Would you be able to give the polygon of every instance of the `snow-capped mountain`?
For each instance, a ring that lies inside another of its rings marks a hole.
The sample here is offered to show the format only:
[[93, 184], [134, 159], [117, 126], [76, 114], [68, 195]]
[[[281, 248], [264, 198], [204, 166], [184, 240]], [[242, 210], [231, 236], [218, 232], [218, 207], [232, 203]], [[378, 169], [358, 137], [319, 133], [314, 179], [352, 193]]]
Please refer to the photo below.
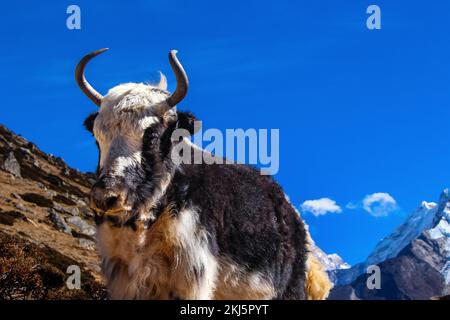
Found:
[[394, 257], [413, 240], [417, 238], [423, 231], [432, 228], [438, 206], [436, 203], [423, 201], [421, 205], [408, 217], [405, 223], [401, 225], [390, 235], [379, 242], [366, 261], [366, 265], [374, 265], [386, 260]]
[[310, 250], [315, 257], [319, 260], [327, 273], [331, 281], [334, 283], [336, 279], [336, 273], [340, 270], [349, 269], [351, 266], [342, 259], [339, 255], [334, 253], [332, 254], [327, 254], [322, 250], [311, 240], [312, 244], [311, 245]]
[[[418, 209], [409, 215], [405, 222], [401, 225], [390, 235], [381, 240], [365, 262], [356, 265], [348, 269], [338, 270], [335, 283], [337, 287], [335, 297], [340, 298], [350, 295], [368, 299], [380, 298], [407, 299], [429, 298], [434, 295], [448, 294], [450, 289], [450, 193], [447, 189], [442, 192], [438, 203], [428, 202], [422, 202]], [[365, 270], [370, 265], [379, 265], [384, 276], [385, 288], [378, 291], [368, 291], [365, 285]]]
[[317, 257], [322, 264], [326, 272], [327, 271], [332, 271], [342, 269], [347, 269], [351, 267], [351, 266], [342, 259], [339, 255], [334, 253], [332, 254], [327, 254], [321, 250], [321, 249], [316, 246], [315, 245], [315, 249], [311, 250], [313, 254]]

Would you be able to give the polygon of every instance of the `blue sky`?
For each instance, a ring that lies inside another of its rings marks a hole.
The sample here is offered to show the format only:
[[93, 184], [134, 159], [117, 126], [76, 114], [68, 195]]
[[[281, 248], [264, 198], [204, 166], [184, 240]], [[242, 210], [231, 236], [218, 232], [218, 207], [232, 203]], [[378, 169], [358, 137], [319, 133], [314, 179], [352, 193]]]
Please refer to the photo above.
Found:
[[[261, 1], [130, 1], [126, 2], [94, 1], [25, 1], [3, 3], [0, 24], [2, 44], [0, 64], [2, 71], [0, 78], [3, 95], [0, 122], [39, 145], [43, 150], [63, 157], [70, 165], [85, 170], [94, 170], [97, 160], [95, 143], [82, 126], [82, 120], [96, 108], [78, 89], [73, 79], [74, 66], [85, 53], [104, 47], [112, 48], [88, 67], [87, 76], [101, 93], [120, 83], [158, 80], [159, 69], [167, 75], [170, 89], [174, 89], [174, 79], [167, 60], [167, 52], [175, 47], [189, 75], [191, 86], [188, 97], [180, 104], [179, 109], [193, 111], [206, 128], [280, 128], [280, 170], [276, 177], [297, 208], [306, 201], [329, 197], [341, 209], [317, 217], [308, 211], [303, 214], [317, 243], [327, 252], [337, 252], [351, 264], [363, 260], [381, 237], [385, 236], [424, 200], [435, 201], [441, 190], [450, 185], [450, 151], [448, 147], [450, 110], [450, 50], [448, 18], [450, 3], [442, 1]], [[363, 198], [374, 193], [386, 193], [396, 200], [397, 208], [385, 216], [375, 217], [363, 208]], [[366, 29], [366, 8], [371, 4], [379, 4], [382, 14], [382, 30]], [[75, 3], [81, 7], [81, 30], [67, 30], [66, 25], [66, 7]], [[357, 205], [352, 209], [345, 208], [349, 202]]]

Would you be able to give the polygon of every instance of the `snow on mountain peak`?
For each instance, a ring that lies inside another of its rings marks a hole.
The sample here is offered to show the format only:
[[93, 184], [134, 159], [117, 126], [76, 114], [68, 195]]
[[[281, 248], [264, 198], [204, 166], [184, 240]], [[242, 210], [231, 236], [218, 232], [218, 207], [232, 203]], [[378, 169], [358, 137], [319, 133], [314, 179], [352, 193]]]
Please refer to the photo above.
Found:
[[334, 270], [339, 269], [337, 270], [344, 269], [349, 269], [351, 266], [342, 259], [338, 254], [334, 253], [332, 254], [328, 254], [327, 256], [330, 262], [331, 262], [330, 265], [332, 264], [333, 265], [333, 269], [331, 270]]
[[441, 195], [440, 200], [438, 211], [433, 222], [434, 222], [434, 227], [426, 231], [432, 239], [438, 239], [444, 237], [448, 237], [447, 244], [447, 251], [450, 251], [450, 198], [448, 189], [445, 189]]
[[313, 255], [319, 260], [324, 268], [325, 271], [329, 272], [342, 269], [347, 269], [351, 267], [348, 263], [347, 263], [337, 254], [327, 254], [323, 251], [317, 246], [313, 242], [311, 246], [310, 245], [310, 250]]
[[438, 204], [433, 202], [429, 202], [423, 201], [421, 205], [413, 212], [408, 217], [405, 222], [401, 225], [390, 235], [379, 242], [369, 257], [366, 262], [367, 265], [376, 264], [394, 257], [413, 240], [417, 238], [423, 231], [433, 228], [438, 223], [441, 218], [443, 210], [447, 208], [449, 200], [449, 193], [447, 188], [442, 193]]
[[420, 207], [418, 208], [421, 208], [428, 209], [428, 210], [433, 208], [437, 206], [437, 203], [433, 202], [429, 202], [423, 201]]
[[312, 255], [316, 257], [322, 265], [324, 269], [332, 279], [329, 280], [334, 281], [334, 274], [337, 270], [344, 269], [348, 269], [352, 267], [347, 263], [336, 253], [332, 254], [326, 254], [321, 248], [317, 246], [315, 242], [309, 235], [309, 227], [305, 222], [305, 227], [308, 233], [309, 250], [312, 254]]

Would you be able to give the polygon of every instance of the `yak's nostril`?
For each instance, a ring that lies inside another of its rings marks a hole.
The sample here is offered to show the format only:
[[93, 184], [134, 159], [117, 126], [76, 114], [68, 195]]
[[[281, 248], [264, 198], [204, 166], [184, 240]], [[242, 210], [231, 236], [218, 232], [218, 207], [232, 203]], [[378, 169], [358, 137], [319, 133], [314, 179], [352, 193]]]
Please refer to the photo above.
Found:
[[109, 210], [114, 208], [117, 204], [119, 199], [119, 197], [115, 196], [111, 196], [107, 198], [106, 197], [105, 202], [106, 208]]
[[120, 210], [124, 203], [124, 199], [123, 194], [117, 191], [111, 190], [111, 188], [104, 188], [98, 185], [94, 185], [90, 193], [90, 205], [93, 210], [101, 212], [114, 211]]

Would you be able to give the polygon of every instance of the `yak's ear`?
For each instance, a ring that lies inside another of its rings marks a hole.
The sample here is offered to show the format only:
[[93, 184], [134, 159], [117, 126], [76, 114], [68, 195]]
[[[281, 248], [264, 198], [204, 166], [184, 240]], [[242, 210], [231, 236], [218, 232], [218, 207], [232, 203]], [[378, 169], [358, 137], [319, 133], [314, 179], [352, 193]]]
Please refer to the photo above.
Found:
[[[200, 126], [198, 121], [194, 115], [190, 112], [182, 112], [178, 111], [177, 113], [177, 117], [178, 119], [176, 124], [176, 128], [183, 129], [187, 130], [191, 135], [193, 135], [199, 130], [201, 126]], [[194, 124], [197, 122], [197, 125]]]
[[85, 127], [89, 132], [93, 133], [94, 122], [98, 114], [98, 112], [95, 112], [91, 114], [85, 119], [84, 124]]

